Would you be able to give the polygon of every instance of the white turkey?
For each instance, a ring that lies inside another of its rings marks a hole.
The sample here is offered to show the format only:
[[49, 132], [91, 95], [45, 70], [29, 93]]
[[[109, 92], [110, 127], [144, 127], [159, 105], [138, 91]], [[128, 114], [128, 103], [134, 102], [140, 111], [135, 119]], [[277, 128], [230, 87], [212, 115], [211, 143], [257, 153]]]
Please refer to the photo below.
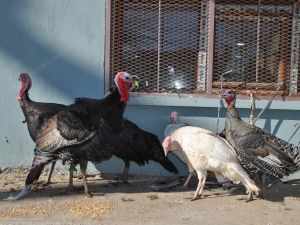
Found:
[[228, 107], [225, 125], [225, 129], [226, 140], [232, 145], [236, 152], [241, 164], [249, 174], [263, 173], [271, 176], [280, 179], [300, 169], [300, 148], [281, 139], [258, 127], [249, 124], [242, 120], [241, 119], [237, 110], [235, 107], [236, 95], [234, 91], [230, 90], [224, 93], [224, 97]]
[[[179, 116], [177, 112], [176, 111], [172, 111], [170, 114], [170, 121], [171, 123], [167, 125], [164, 131], [164, 138], [165, 138], [171, 135], [173, 132], [182, 127], [189, 126], [189, 124], [185, 123], [180, 123], [179, 120]], [[222, 184], [222, 186], [226, 189], [227, 189], [231, 186], [228, 183], [228, 179], [219, 174], [215, 174], [216, 180], [217, 178], [218, 183]], [[186, 181], [183, 186], [183, 189], [186, 188], [195, 170], [193, 168], [189, 167], [189, 176], [188, 176]], [[203, 131], [206, 132], [208, 132], [208, 130]]]
[[196, 170], [198, 177], [198, 185], [192, 200], [196, 200], [203, 195], [203, 191], [208, 170], [216, 174], [219, 174], [232, 181], [235, 183], [241, 182], [246, 188], [248, 195], [247, 202], [253, 199], [253, 193], [258, 194], [260, 190], [250, 178], [246, 171], [241, 166], [232, 147], [222, 138], [208, 130], [196, 127], [188, 126], [177, 129], [169, 136], [164, 139], [163, 145], [166, 156], [171, 151], [185, 163], [186, 163], [190, 171]]

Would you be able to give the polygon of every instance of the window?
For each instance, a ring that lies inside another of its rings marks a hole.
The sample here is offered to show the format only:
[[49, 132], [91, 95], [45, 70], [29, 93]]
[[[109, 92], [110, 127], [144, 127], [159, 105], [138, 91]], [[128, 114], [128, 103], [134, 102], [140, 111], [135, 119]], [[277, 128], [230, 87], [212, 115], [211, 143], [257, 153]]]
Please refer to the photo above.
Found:
[[293, 26], [293, 1], [227, 1], [217, 0], [215, 10], [215, 39], [213, 87], [217, 88], [220, 84], [220, 76], [225, 70], [233, 69], [232, 73], [227, 76], [224, 87], [240, 90], [255, 90], [262, 94], [269, 94], [271, 90], [277, 90], [278, 84], [283, 83], [283, 92], [289, 94], [290, 87], [291, 67], [291, 49]]
[[[222, 85], [226, 88], [230, 88], [242, 92], [246, 90], [254, 90], [260, 94], [267, 95], [276, 90], [279, 84], [283, 83], [282, 94], [296, 94], [300, 89], [298, 63], [299, 65], [300, 21], [300, 13], [298, 0], [281, 0], [277, 1], [263, 0], [238, 1], [233, 0], [110, 0], [108, 4], [110, 26], [108, 53], [109, 61], [106, 65], [106, 70], [109, 75], [108, 82], [111, 86], [115, 72], [123, 70], [140, 77], [148, 82], [148, 86], [143, 88], [140, 92], [153, 93], [163, 93], [178, 92], [190, 94], [211, 92], [218, 93], [221, 85], [221, 74], [229, 70], [233, 71], [225, 76]], [[208, 48], [209, 42], [214, 44]], [[212, 60], [208, 61], [210, 55]]]

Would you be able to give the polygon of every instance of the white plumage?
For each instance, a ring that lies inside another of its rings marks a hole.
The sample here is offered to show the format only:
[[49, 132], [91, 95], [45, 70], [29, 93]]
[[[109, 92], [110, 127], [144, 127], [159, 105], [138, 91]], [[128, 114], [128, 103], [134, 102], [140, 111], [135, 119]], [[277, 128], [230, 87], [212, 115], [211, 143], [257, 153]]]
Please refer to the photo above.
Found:
[[[171, 135], [173, 132], [182, 127], [189, 126], [189, 124], [185, 123], [181, 123], [179, 120], [179, 116], [177, 112], [176, 111], [172, 111], [170, 115], [170, 119], [171, 123], [167, 125], [164, 131], [164, 138], [165, 138]], [[219, 174], [215, 174], [215, 176], [218, 182], [221, 183], [224, 188], [228, 188], [230, 186], [228, 183], [228, 179]], [[191, 178], [193, 173], [195, 170], [191, 167], [189, 167], [189, 175], [183, 187], [184, 188], [186, 188]], [[206, 130], [204, 130], [204, 132], [213, 132]]]
[[203, 190], [207, 174], [207, 170], [213, 172], [217, 175], [221, 175], [236, 183], [241, 182], [245, 187], [248, 193], [248, 200], [252, 200], [252, 193], [258, 194], [260, 190], [250, 178], [246, 171], [242, 168], [237, 159], [234, 149], [222, 138], [208, 130], [201, 128], [189, 126], [179, 128], [175, 131], [163, 141], [163, 145], [166, 156], [170, 150], [171, 151], [180, 158], [183, 162], [187, 164], [190, 173], [185, 185], [187, 184], [194, 170], [196, 171], [199, 179], [198, 186], [195, 192], [193, 201], [203, 194]]

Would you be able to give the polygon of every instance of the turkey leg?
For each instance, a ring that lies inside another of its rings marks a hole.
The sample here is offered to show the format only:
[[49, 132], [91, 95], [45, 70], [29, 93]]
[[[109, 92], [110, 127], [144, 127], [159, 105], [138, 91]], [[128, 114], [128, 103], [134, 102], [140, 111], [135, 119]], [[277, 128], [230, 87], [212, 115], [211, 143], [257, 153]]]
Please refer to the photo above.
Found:
[[74, 164], [71, 164], [69, 170], [69, 182], [68, 189], [72, 190], [74, 189], [73, 182], [74, 175], [74, 171], [76, 171], [76, 168]]
[[54, 161], [52, 161], [50, 172], [48, 178], [46, 186], [47, 184], [47, 186], [50, 185], [51, 181], [51, 178], [56, 164], [56, 160]]
[[203, 197], [203, 192], [205, 184], [206, 179], [206, 175], [202, 176], [203, 175], [199, 176], [198, 175], [199, 182], [198, 180], [198, 185], [196, 191], [195, 191], [193, 199], [191, 201], [197, 200], [198, 199], [202, 197]]
[[92, 195], [88, 188], [87, 183], [86, 171], [87, 167], [88, 161], [82, 160], [80, 163], [80, 168], [83, 178], [83, 182], [85, 193], [86, 194], [90, 196], [91, 198], [92, 196]]
[[123, 180], [123, 183], [128, 183], [128, 176], [130, 164], [130, 161], [124, 161], [125, 164], [123, 172], [121, 179]]
[[193, 172], [190, 172], [183, 186], [183, 188], [184, 190], [187, 186], [193, 174]]

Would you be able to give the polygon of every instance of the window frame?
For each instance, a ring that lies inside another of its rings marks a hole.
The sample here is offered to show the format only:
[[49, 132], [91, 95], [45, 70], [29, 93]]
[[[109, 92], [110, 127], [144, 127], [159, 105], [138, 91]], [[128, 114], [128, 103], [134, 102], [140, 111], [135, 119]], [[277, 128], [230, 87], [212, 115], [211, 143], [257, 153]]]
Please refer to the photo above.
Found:
[[[180, 95], [172, 93], [170, 94], [166, 93], [150, 92], [139, 92], [131, 93], [132, 97], [157, 99], [157, 97], [161, 97], [169, 99], [178, 97], [181, 99], [189, 98], [194, 99], [198, 98], [210, 100], [214, 99], [215, 100], [221, 97], [213, 93], [213, 78], [214, 46], [215, 24], [215, 0], [207, 0], [208, 12], [208, 20], [207, 24], [208, 28], [207, 33], [207, 56], [206, 58], [207, 62], [206, 71], [207, 76], [206, 77], [206, 91], [201, 93], [197, 94], [180, 93]], [[106, 94], [109, 90], [110, 78], [111, 53], [111, 6], [112, 0], [106, 0], [105, 19], [105, 48], [104, 71], [104, 90]], [[300, 91], [294, 96], [276, 96], [274, 100], [285, 101], [300, 101]], [[271, 91], [269, 95], [262, 96], [258, 95], [257, 97], [262, 100], [269, 99], [272, 94]], [[164, 105], [163, 103], [155, 104], [150, 99], [150, 105]], [[244, 99], [248, 99], [248, 96], [242, 95], [237, 97]], [[289, 108], [293, 108], [299, 111], [300, 107], [291, 107]], [[188, 102], [183, 106], [194, 105], [189, 103]], [[292, 79], [292, 67], [291, 69], [290, 79]], [[219, 106], [219, 103], [216, 103], [215, 106]], [[138, 105], [140, 101], [136, 101]], [[294, 26], [294, 20], [293, 22], [293, 28]], [[292, 61], [292, 55], [291, 58]]]

